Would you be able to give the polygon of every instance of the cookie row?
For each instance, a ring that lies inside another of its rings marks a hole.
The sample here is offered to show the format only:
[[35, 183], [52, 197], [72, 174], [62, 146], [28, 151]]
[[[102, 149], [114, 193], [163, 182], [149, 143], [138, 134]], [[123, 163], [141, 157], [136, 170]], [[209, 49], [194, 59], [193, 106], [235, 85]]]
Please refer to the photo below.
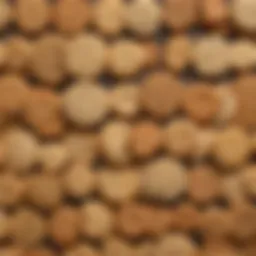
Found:
[[229, 42], [225, 37], [215, 34], [194, 38], [182, 35], [174, 36], [166, 41], [162, 46], [156, 44], [149, 41], [143, 42], [130, 39], [118, 39], [112, 43], [108, 43], [97, 34], [87, 33], [75, 37], [71, 39], [65, 39], [56, 34], [51, 34], [45, 35], [38, 39], [32, 41], [18, 36], [10, 38], [5, 42], [0, 45], [0, 67], [9, 71], [22, 71], [35, 77], [41, 82], [52, 87], [58, 86], [69, 76], [90, 78], [94, 78], [104, 74], [110, 74], [120, 78], [127, 77], [132, 77], [151, 67], [155, 67], [162, 62], [170, 72], [181, 73], [189, 68], [193, 68], [198, 73], [203, 76], [215, 77], [224, 75], [233, 70], [237, 71], [241, 73], [255, 69], [256, 59], [256, 48], [254, 42], [246, 39], [242, 39]]
[[[200, 211], [195, 207], [189, 203], [184, 203], [176, 207], [156, 207], [143, 203], [132, 202], [125, 204], [116, 210], [106, 205], [102, 201], [95, 200], [78, 207], [62, 205], [51, 214], [46, 216], [35, 210], [30, 208], [21, 208], [7, 216], [2, 210], [0, 213], [0, 235], [1, 239], [8, 237], [15, 242], [17, 247], [29, 249], [39, 247], [42, 241], [47, 237], [51, 239], [55, 244], [68, 251], [75, 245], [83, 242], [82, 238], [93, 239], [103, 244], [102, 248], [96, 249], [105, 256], [109, 241], [117, 234], [121, 242], [125, 237], [127, 245], [133, 239], [144, 237], [151, 240], [152, 250], [157, 243], [166, 237], [178, 234], [184, 237], [193, 244], [194, 251], [199, 251], [204, 249], [209, 243], [214, 243], [220, 239], [222, 243], [231, 243], [244, 242], [255, 237], [256, 229], [255, 217], [256, 213], [255, 208], [249, 205], [239, 205], [230, 209], [224, 209], [214, 206]], [[205, 238], [206, 242], [206, 246], [200, 247], [193, 241], [189, 235], [191, 231], [200, 231]], [[173, 244], [169, 241], [165, 246], [169, 245], [171, 249], [181, 244]], [[184, 250], [185, 249], [181, 246], [180, 250]], [[84, 241], [84, 246], [88, 243]]]
[[208, 26], [214, 26], [222, 28], [232, 23], [241, 29], [253, 33], [256, 27], [256, 22], [253, 14], [256, 9], [254, 0], [237, 0], [233, 1], [211, 0], [205, 0], [201, 1], [195, 0], [182, 0], [177, 2], [172, 0], [166, 0], [162, 1], [152, 0], [145, 1], [141, 0], [127, 2], [123, 0], [101, 0], [96, 2], [96, 4], [90, 4], [89, 1], [75, 0], [64, 0], [51, 2], [47, 0], [35, 0], [31, 1], [21, 0], [16, 0], [11, 6], [6, 1], [2, 1], [0, 6], [1, 14], [0, 24], [2, 29], [11, 22], [15, 22], [20, 29], [26, 33], [35, 33], [40, 32], [51, 24], [58, 30], [66, 34], [72, 34], [80, 32], [88, 25], [91, 24], [102, 33], [108, 35], [115, 35], [119, 33], [124, 29], [128, 29], [137, 35], [148, 36], [153, 35], [163, 24], [169, 28], [178, 31], [185, 30], [201, 22]]
[[[194, 154], [193, 149], [199, 150], [197, 145], [191, 145], [182, 139], [181, 144], [172, 144], [171, 156], [162, 156], [143, 163], [133, 163], [125, 162], [130, 155], [124, 155], [124, 150], [116, 139], [102, 146], [109, 146], [104, 153], [107, 158], [118, 164], [127, 164], [123, 166], [114, 166], [94, 167], [89, 158], [87, 152], [94, 153], [91, 158], [95, 157], [95, 146], [88, 145], [88, 140], [80, 141], [78, 145], [71, 145], [76, 141], [65, 141], [69, 144], [50, 143], [39, 146], [31, 135], [21, 130], [13, 130], [8, 133], [2, 152], [2, 171], [0, 183], [0, 205], [5, 207], [14, 206], [19, 203], [25, 198], [40, 208], [47, 209], [58, 206], [65, 196], [70, 196], [76, 198], [82, 198], [96, 192], [103, 196], [109, 202], [118, 204], [141, 195], [150, 200], [155, 200], [167, 202], [179, 199], [183, 194], [188, 192], [190, 199], [195, 202], [204, 204], [216, 199], [221, 195], [219, 191], [221, 179], [225, 180], [225, 174], [236, 175], [241, 181], [239, 186], [233, 188], [238, 191], [240, 186], [247, 196], [256, 197], [255, 180], [255, 166], [253, 162], [249, 161], [249, 157], [255, 155], [255, 148], [250, 147], [250, 139], [239, 130], [229, 128], [229, 130], [220, 133], [214, 143], [210, 145], [214, 160], [221, 166], [196, 168], [196, 171], [191, 171], [195, 166], [202, 165], [203, 161], [195, 162], [189, 165], [182, 162], [183, 159], [175, 159], [175, 153], [179, 153], [178, 157], [183, 156], [189, 156]], [[208, 144], [200, 149], [206, 151]], [[35, 171], [41, 171], [42, 174], [35, 175]], [[98, 141], [97, 137], [94, 143]], [[209, 163], [205, 165], [212, 166]], [[84, 147], [85, 151], [81, 151]]]

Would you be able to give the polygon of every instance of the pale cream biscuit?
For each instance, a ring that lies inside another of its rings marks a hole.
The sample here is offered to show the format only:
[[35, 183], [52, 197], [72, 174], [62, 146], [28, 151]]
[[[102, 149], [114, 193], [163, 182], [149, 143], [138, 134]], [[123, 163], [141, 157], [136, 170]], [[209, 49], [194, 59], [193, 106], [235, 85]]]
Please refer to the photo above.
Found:
[[256, 27], [256, 19], [254, 14], [256, 11], [256, 4], [254, 0], [234, 0], [231, 7], [232, 17], [236, 25], [238, 25], [240, 28], [249, 32], [254, 32], [254, 31]]
[[109, 71], [118, 76], [124, 77], [125, 76], [131, 76], [142, 70], [146, 64], [147, 59], [146, 52], [143, 47], [143, 45], [138, 42], [127, 39], [120, 39], [113, 43], [109, 49], [108, 54], [108, 58], [107, 62]]
[[187, 187], [187, 181], [188, 183], [187, 176], [184, 166], [180, 163], [174, 160], [166, 158], [161, 158], [159, 159], [147, 164], [144, 169], [142, 174], [141, 183], [141, 193], [147, 197], [157, 199], [164, 201], [173, 200], [179, 196], [186, 191]]
[[193, 47], [192, 52], [192, 61], [197, 71], [206, 76], [216, 76], [224, 74], [231, 68], [231, 65], [229, 55], [230, 47], [229, 49], [229, 44], [225, 38], [216, 34], [206, 36], [198, 39]]
[[138, 114], [139, 110], [139, 85], [131, 83], [121, 83], [116, 86], [110, 93], [110, 103], [112, 111], [117, 115], [121, 117], [128, 118], [132, 118], [136, 116]]
[[125, 5], [124, 20], [125, 18], [125, 26], [132, 31], [139, 35], [146, 36], [151, 35], [156, 32], [160, 25], [161, 17], [161, 13], [160, 6], [156, 1], [152, 0], [136, 0], [138, 1], [133, 1]]
[[91, 126], [101, 123], [107, 115], [110, 110], [110, 106], [109, 104], [106, 90], [98, 85], [85, 82], [79, 82], [74, 84], [74, 85], [67, 89], [63, 96], [63, 109], [64, 113], [67, 117], [71, 121], [75, 124], [81, 126]]
[[104, 126], [100, 132], [99, 137], [99, 149], [101, 153], [105, 158], [114, 163], [120, 165], [128, 163], [130, 161], [129, 142], [130, 130], [131, 128], [129, 124], [125, 122], [121, 121], [113, 121], [108, 123]]
[[83, 77], [94, 77], [98, 75], [104, 68], [106, 60], [106, 53], [107, 48], [103, 40], [100, 36], [93, 34], [83, 34], [79, 35], [67, 42], [66, 51], [66, 60], [67, 70], [73, 75]]

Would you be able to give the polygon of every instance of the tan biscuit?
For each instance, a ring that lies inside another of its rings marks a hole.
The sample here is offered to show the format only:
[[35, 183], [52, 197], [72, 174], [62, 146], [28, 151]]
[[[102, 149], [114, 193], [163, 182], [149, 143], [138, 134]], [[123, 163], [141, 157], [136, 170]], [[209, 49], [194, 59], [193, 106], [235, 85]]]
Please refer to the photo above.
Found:
[[21, 71], [22, 71], [28, 68], [30, 60], [34, 45], [31, 41], [23, 37], [19, 36], [14, 36], [7, 40], [6, 45], [6, 65], [10, 70]]
[[81, 213], [82, 217], [82, 221], [80, 225], [81, 227], [81, 231], [83, 235], [94, 239], [102, 239], [108, 237], [112, 231], [113, 225], [113, 216], [111, 211], [108, 207], [108, 206], [103, 203], [99, 201], [93, 201], [86, 204], [82, 207]]
[[139, 191], [140, 185], [140, 175], [136, 171], [132, 170], [125, 169], [123, 170], [104, 170], [98, 174], [97, 185], [98, 190], [103, 197], [107, 200], [112, 203], [116, 203], [118, 204], [126, 202], [136, 197]]
[[73, 166], [69, 167], [69, 168], [62, 178], [62, 184], [64, 192], [68, 195], [73, 197], [78, 198], [91, 194], [95, 188], [95, 176], [93, 172], [87, 167], [86, 167], [81, 164], [76, 164]]
[[121, 32], [124, 26], [124, 9], [125, 3], [121, 0], [103, 0], [96, 2], [92, 16], [93, 14], [92, 21], [98, 31], [106, 35], [116, 35]]
[[32, 176], [27, 182], [27, 193], [26, 195], [28, 199], [28, 201], [37, 206], [43, 209], [50, 210], [57, 207], [61, 203], [62, 197], [62, 190], [58, 178], [53, 176], [49, 176], [40, 174], [38, 175]]
[[168, 27], [177, 31], [183, 30], [188, 28], [195, 24], [197, 20], [198, 16], [198, 1], [196, 0], [165, 0], [164, 3], [163, 10], [163, 14], [165, 22], [165, 23]]
[[194, 156], [195, 152], [194, 151], [196, 147], [197, 149], [199, 142], [199, 135], [200, 131], [198, 127], [194, 123], [187, 119], [178, 119], [170, 122], [167, 127], [164, 136], [163, 142], [169, 153], [181, 158]]
[[136, 116], [138, 114], [139, 110], [139, 88], [137, 84], [123, 83], [122, 84], [118, 84], [110, 93], [110, 103], [112, 111], [116, 114], [121, 117], [128, 118], [132, 118]]
[[251, 151], [250, 141], [248, 136], [245, 131], [239, 128], [235, 127], [230, 127], [220, 131], [216, 138], [215, 142], [213, 146], [213, 155], [216, 161], [224, 167], [232, 169], [230, 170], [235, 170], [234, 167], [238, 167], [244, 164], [248, 159], [250, 155]]
[[181, 233], [172, 233], [174, 234], [169, 234], [162, 237], [161, 238], [156, 245], [155, 250], [155, 254], [156, 256], [160, 255], [165, 256], [174, 256], [178, 255], [183, 256], [191, 256], [195, 255], [197, 249], [195, 244], [185, 235]]
[[11, 217], [10, 222], [10, 234], [16, 243], [22, 246], [33, 246], [39, 243], [45, 237], [46, 233], [46, 224], [44, 218], [42, 217], [37, 213], [28, 209], [24, 208], [18, 211]]
[[66, 63], [68, 71], [73, 75], [83, 77], [94, 77], [98, 75], [104, 68], [106, 59], [106, 46], [103, 40], [100, 36], [92, 34], [84, 34], [76, 36], [74, 39], [73, 37], [67, 44], [66, 51], [67, 60], [66, 58]]
[[189, 37], [181, 35], [179, 35], [171, 38], [166, 42], [165, 49], [165, 55], [164, 55], [166, 66], [171, 70], [175, 72], [179, 72], [185, 69], [190, 64], [191, 60], [192, 47], [192, 43]]
[[10, 207], [19, 205], [23, 201], [26, 190], [26, 184], [25, 179], [14, 176], [16, 175], [10, 174], [2, 174], [0, 177], [0, 205], [3, 207]]
[[99, 137], [99, 149], [102, 155], [111, 162], [121, 165], [128, 163], [130, 161], [129, 142], [130, 130], [131, 128], [129, 124], [122, 121], [113, 121], [108, 123], [104, 126], [100, 132]]
[[19, 128], [15, 128], [8, 131], [3, 138], [6, 152], [6, 162], [7, 166], [11, 171], [19, 173], [26, 173], [30, 172], [32, 167], [37, 163], [37, 156], [39, 148], [38, 142], [36, 138], [33, 134], [25, 130]]
[[32, 33], [39, 32], [43, 30], [49, 22], [50, 18], [50, 9], [49, 2], [48, 2], [44, 0], [33, 0], [29, 1], [25, 0], [19, 0], [15, 2], [15, 15], [16, 21], [21, 30], [25, 32]]
[[113, 43], [110, 48], [108, 54], [108, 65], [109, 71], [118, 76], [130, 76], [135, 75], [135, 74], [143, 69], [145, 65], [147, 60], [146, 53], [143, 47], [143, 45], [138, 42], [127, 39], [120, 39]]
[[43, 82], [50, 86], [55, 86], [65, 78], [66, 67], [65, 64], [65, 51], [66, 41], [61, 36], [50, 34], [48, 34], [37, 40], [33, 46], [33, 50], [30, 57], [30, 69], [33, 74]]

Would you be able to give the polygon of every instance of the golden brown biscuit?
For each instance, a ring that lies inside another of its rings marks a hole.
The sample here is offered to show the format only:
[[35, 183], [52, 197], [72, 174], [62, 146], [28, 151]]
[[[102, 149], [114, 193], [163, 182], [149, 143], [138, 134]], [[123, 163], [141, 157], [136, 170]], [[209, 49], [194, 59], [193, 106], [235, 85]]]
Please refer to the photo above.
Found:
[[221, 195], [221, 191], [220, 178], [214, 171], [211, 167], [206, 165], [201, 165], [203, 166], [198, 166], [193, 170], [188, 173], [188, 194], [192, 200], [196, 203], [203, 204], [212, 202], [213, 200], [217, 198]]
[[164, 71], [155, 72], [147, 76], [142, 83], [140, 94], [141, 105], [143, 109], [144, 109], [148, 112], [153, 116], [159, 118], [165, 118], [172, 114], [176, 112], [179, 107], [181, 102], [182, 87], [179, 81], [175, 79], [175, 78]]
[[165, 53], [164, 57], [166, 66], [172, 71], [177, 72], [179, 72], [185, 69], [189, 65], [191, 61], [192, 47], [192, 43], [189, 37], [182, 35], [178, 35], [171, 38], [166, 42], [165, 49]]
[[23, 109], [23, 115], [25, 120], [28, 125], [34, 129], [37, 133], [43, 137], [49, 138], [58, 136], [62, 134], [64, 130], [64, 121], [62, 116], [61, 105], [61, 98], [55, 93], [49, 90], [45, 89], [33, 89], [30, 93], [28, 98], [24, 104]]
[[67, 33], [76, 33], [81, 32], [86, 24], [88, 23], [90, 14], [89, 6], [87, 2], [82, 0], [57, 0], [53, 9], [53, 21], [56, 28], [62, 32]]
[[65, 246], [73, 244], [76, 240], [78, 238], [79, 230], [80, 217], [79, 212], [76, 208], [72, 208], [68, 206], [64, 206], [60, 208], [53, 214], [53, 215], [50, 221], [49, 228], [49, 233], [54, 242], [56, 242], [58, 245]]
[[183, 108], [185, 112], [188, 116], [196, 121], [201, 122], [208, 122], [212, 120], [216, 115], [219, 109], [219, 99], [216, 94], [213, 87], [211, 85], [205, 84], [194, 84], [196, 85], [191, 85], [185, 89], [183, 97]]
[[134, 156], [140, 158], [148, 158], [154, 155], [160, 148], [162, 144], [163, 138], [161, 128], [151, 121], [141, 121], [133, 126], [131, 129], [129, 144], [130, 144], [130, 148]]

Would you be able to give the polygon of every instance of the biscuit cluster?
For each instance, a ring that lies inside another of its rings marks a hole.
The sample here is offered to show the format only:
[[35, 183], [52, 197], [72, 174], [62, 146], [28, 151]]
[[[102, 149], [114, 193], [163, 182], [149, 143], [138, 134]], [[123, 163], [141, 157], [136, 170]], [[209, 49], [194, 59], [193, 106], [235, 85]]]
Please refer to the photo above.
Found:
[[256, 0], [84, 0], [0, 0], [0, 256], [256, 256], [256, 210], [255, 206], [256, 190], [256, 45], [254, 40], [256, 29]]

